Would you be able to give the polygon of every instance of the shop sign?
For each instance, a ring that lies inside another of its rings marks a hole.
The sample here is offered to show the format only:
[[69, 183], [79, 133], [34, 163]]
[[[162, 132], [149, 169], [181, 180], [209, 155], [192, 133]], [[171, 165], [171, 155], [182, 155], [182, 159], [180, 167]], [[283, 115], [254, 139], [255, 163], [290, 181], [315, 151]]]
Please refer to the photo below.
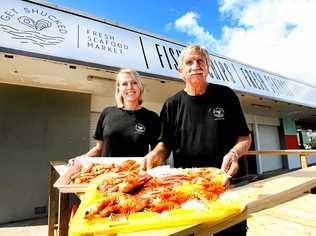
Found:
[[[177, 80], [179, 75], [177, 61], [182, 49], [183, 45], [148, 34], [97, 19], [93, 19], [39, 4], [18, 0], [2, 0], [0, 8], [0, 51], [12, 51], [32, 54], [36, 57], [48, 57], [54, 60], [65, 60], [101, 67], [121, 68], [128, 67], [144, 73], [158, 75]], [[290, 80], [278, 75], [271, 73], [216, 55], [211, 55], [211, 60], [208, 80], [212, 83], [224, 84], [241, 92], [249, 93], [274, 99], [308, 106], [316, 107], [316, 93], [315, 88]]]

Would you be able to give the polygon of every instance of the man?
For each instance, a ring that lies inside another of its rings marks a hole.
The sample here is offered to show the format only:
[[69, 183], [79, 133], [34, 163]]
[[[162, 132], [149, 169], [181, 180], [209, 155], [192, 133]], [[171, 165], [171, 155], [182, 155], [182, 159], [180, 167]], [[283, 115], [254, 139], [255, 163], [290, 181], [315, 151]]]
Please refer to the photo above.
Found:
[[[206, 50], [197, 45], [190, 45], [185, 48], [180, 55], [178, 60], [180, 77], [185, 81], [185, 88], [173, 96], [167, 99], [161, 111], [162, 129], [158, 144], [150, 153], [145, 156], [143, 164], [143, 169], [149, 169], [162, 164], [168, 157], [171, 151], [173, 152], [174, 163], [175, 167], [183, 167], [183, 168], [212, 166], [221, 168], [230, 176], [234, 176], [238, 170], [238, 159], [249, 149], [251, 141], [250, 132], [247, 126], [238, 98], [232, 90], [225, 86], [206, 83], [209, 69], [209, 56]], [[242, 222], [216, 235], [246, 235], [247, 228], [246, 222]]]

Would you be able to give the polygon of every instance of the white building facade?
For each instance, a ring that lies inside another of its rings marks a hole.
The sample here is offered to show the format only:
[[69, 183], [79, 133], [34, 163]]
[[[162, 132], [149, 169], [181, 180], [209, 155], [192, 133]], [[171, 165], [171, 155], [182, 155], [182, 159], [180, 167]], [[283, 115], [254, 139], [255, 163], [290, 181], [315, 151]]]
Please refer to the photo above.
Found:
[[[114, 104], [114, 82], [117, 71], [121, 68], [133, 68], [141, 74], [145, 84], [144, 105], [159, 113], [165, 99], [183, 88], [183, 82], [178, 78], [177, 59], [184, 45], [150, 33], [143, 32], [133, 28], [120, 25], [82, 13], [38, 1], [2, 0], [0, 7], [0, 151], [3, 162], [0, 169], [1, 187], [2, 189], [0, 223], [38, 216], [46, 214], [49, 167], [49, 160], [62, 160], [81, 154], [95, 144], [92, 138], [98, 117], [104, 107]], [[298, 148], [296, 121], [316, 123], [316, 89], [281, 76], [219, 55], [211, 54], [211, 63], [208, 80], [211, 83], [221, 84], [231, 87], [239, 97], [250, 129], [253, 135], [253, 148], [258, 150], [265, 149], [275, 149]], [[286, 157], [276, 156], [272, 158], [250, 157], [250, 173], [261, 173], [281, 169], [292, 169], [300, 167], [298, 157]], [[316, 161], [312, 158], [311, 163]]]

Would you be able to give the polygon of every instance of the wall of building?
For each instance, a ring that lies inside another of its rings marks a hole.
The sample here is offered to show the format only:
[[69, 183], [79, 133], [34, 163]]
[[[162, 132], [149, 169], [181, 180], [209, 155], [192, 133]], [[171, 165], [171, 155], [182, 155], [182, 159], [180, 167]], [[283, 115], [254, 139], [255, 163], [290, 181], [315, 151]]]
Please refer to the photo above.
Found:
[[[280, 119], [276, 117], [266, 116], [261, 116], [248, 113], [244, 115], [249, 126], [253, 126], [251, 128], [253, 135], [254, 146], [256, 150], [279, 150], [280, 148], [279, 130], [280, 124]], [[257, 155], [256, 158], [257, 172], [260, 173], [284, 168], [284, 164], [281, 156], [277, 155]]]
[[[298, 144], [297, 137], [297, 133], [295, 121], [289, 117], [283, 117], [282, 120], [282, 126], [284, 133], [284, 139], [285, 149], [298, 149], [300, 148]], [[298, 154], [289, 154], [287, 158], [288, 167], [289, 169], [293, 169], [300, 168], [301, 166], [299, 156]]]
[[1, 159], [0, 172], [0, 187], [1, 191], [0, 212], [0, 223], [2, 223], [40, 216], [47, 214], [48, 193], [49, 187], [49, 161], [54, 160], [63, 160], [79, 154], [87, 150], [88, 146], [90, 103], [90, 95], [86, 94], [68, 92], [4, 84], [0, 84], [0, 155]]

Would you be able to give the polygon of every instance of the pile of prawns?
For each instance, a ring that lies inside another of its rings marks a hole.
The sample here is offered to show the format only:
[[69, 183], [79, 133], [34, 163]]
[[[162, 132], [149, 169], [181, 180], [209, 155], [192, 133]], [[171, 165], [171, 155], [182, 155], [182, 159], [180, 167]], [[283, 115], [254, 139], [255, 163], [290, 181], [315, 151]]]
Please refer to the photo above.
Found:
[[[174, 209], [180, 208], [185, 203], [194, 200], [207, 204], [207, 202], [218, 199], [219, 196], [226, 191], [226, 187], [213, 181], [216, 174], [213, 168], [202, 168], [182, 169], [181, 174], [169, 175], [158, 177], [154, 177], [147, 173], [142, 171], [140, 165], [136, 162], [132, 160], [128, 160], [118, 165], [113, 165], [111, 169], [108, 165], [102, 177], [102, 181], [99, 182], [96, 189], [101, 195], [100, 199], [85, 209], [85, 219], [89, 220], [102, 217], [112, 217], [113, 219], [123, 217], [128, 217], [129, 214], [137, 212], [153, 212], [160, 213]], [[195, 191], [185, 191], [185, 186], [189, 186]]]

